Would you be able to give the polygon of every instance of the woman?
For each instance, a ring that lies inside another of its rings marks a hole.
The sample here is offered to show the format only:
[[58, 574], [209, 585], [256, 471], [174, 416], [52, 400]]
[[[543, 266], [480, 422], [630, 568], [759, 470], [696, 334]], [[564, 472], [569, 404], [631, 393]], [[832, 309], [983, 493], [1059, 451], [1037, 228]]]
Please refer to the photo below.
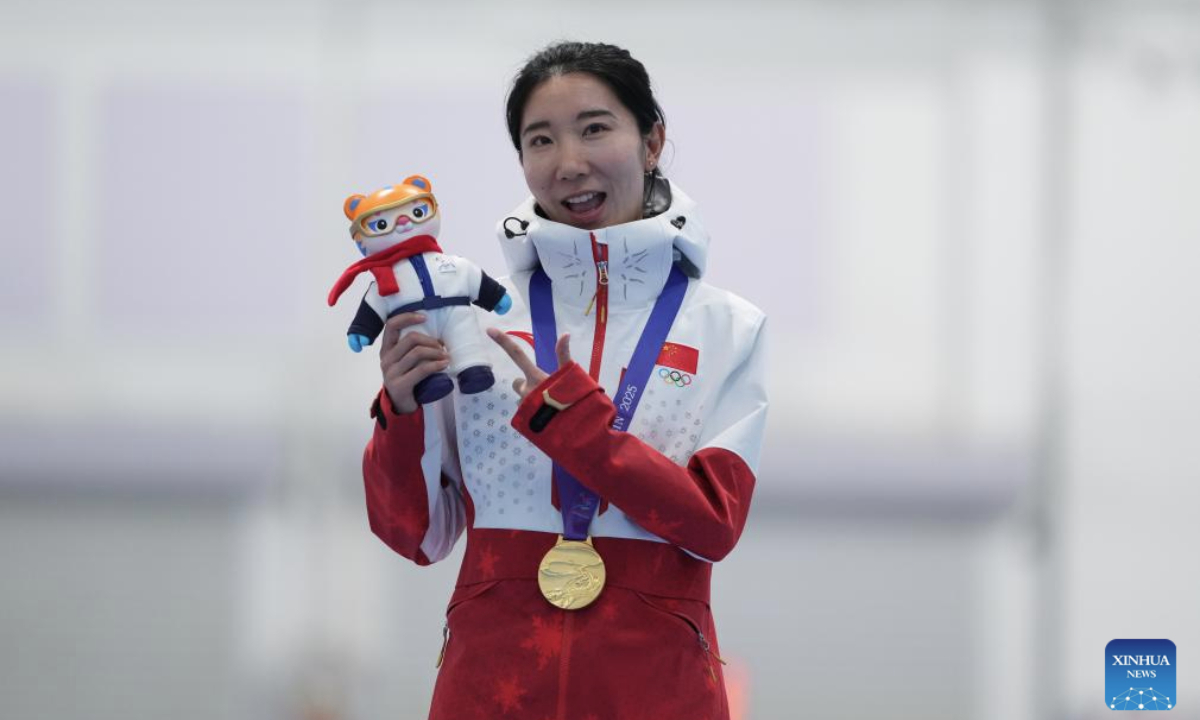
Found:
[[508, 128], [532, 196], [499, 224], [500, 239], [512, 274], [503, 281], [515, 304], [491, 331], [497, 383], [488, 391], [421, 407], [413, 399], [413, 385], [449, 364], [441, 345], [431, 337], [398, 332], [421, 319], [416, 313], [390, 318], [380, 347], [384, 386], [371, 412], [378, 423], [363, 459], [371, 529], [395, 551], [422, 565], [443, 559], [465, 528], [467, 549], [447, 614], [444, 648], [430, 718], [728, 718], [709, 595], [710, 566], [733, 549], [747, 518], [765, 418], [763, 314], [752, 304], [702, 282], [708, 240], [692, 202], [657, 167], [665, 139], [664, 121], [643, 66], [618, 47], [564, 42], [541, 51], [517, 75], [507, 103]]

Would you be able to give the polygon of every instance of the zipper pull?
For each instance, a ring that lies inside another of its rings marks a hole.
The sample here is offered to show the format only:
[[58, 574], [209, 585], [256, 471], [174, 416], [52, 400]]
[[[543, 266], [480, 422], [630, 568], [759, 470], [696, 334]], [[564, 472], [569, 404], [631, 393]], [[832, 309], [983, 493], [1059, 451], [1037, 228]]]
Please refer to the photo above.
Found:
[[446, 649], [450, 634], [447, 622], [443, 629], [443, 643], [434, 668], [439, 668], [443, 662]]
[[601, 260], [597, 262], [598, 278], [598, 285], [607, 285], [609, 279], [607, 270], [608, 260]]
[[589, 302], [585, 310], [585, 318], [589, 315], [595, 303], [597, 296], [595, 292], [592, 298]]
[[[723, 665], [728, 665], [725, 661], [713, 652], [707, 639], [701, 631], [697, 631], [698, 640], [705, 653], [712, 658], [714, 658]], [[710, 660], [707, 664], [710, 675], [713, 681], [717, 682], [717, 676]]]

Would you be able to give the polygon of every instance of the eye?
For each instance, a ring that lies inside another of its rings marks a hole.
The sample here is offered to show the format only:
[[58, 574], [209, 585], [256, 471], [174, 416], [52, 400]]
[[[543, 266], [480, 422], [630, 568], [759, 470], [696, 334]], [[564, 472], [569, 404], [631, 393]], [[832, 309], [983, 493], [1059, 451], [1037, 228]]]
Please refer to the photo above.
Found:
[[412, 211], [412, 216], [414, 220], [419, 221], [426, 219], [428, 216], [430, 211], [428, 205], [423, 204], [415, 207]]
[[374, 221], [371, 225], [372, 229], [378, 232], [382, 232], [388, 227], [388, 223], [386, 219], [380, 219]]
[[533, 147], [537, 147], [550, 144], [550, 139], [546, 136], [542, 135], [538, 135], [531, 138], [528, 142], [529, 146]]
[[592, 123], [586, 126], [583, 133], [586, 136], [609, 130], [608, 126], [598, 122], [595, 123]]

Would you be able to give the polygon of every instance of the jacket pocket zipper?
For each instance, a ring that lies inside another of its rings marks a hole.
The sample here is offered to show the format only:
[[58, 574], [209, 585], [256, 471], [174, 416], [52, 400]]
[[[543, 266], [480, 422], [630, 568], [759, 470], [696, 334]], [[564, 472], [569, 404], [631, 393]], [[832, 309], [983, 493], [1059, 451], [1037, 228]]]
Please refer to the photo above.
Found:
[[451, 635], [451, 631], [449, 627], [449, 620], [451, 615], [458, 607], [464, 603], [477, 598], [485, 593], [497, 584], [499, 581], [492, 581], [478, 584], [474, 591], [459, 599], [448, 607], [446, 613], [443, 628], [443, 642], [435, 664], [435, 668], [440, 668], [444, 661]]
[[[709, 643], [703, 632], [697, 629], [696, 631], [699, 643], [706, 654], [711, 658], [716, 660], [723, 666], [728, 664], [714, 652], [713, 652]], [[707, 665], [710, 675], [714, 683], [718, 680], [710, 658]]]
[[443, 642], [434, 667], [439, 669], [443, 662], [450, 637], [450, 631], [447, 620], [443, 628]]
[[706, 657], [708, 671], [713, 681], [717, 681], [716, 673], [712, 663], [713, 658], [722, 665], [728, 665], [723, 659], [713, 651], [707, 638], [697, 624], [685, 614], [656, 605], [639, 592], [638, 597], [645, 603], [657, 611], [676, 617], [686, 624], [696, 635], [699, 644]]

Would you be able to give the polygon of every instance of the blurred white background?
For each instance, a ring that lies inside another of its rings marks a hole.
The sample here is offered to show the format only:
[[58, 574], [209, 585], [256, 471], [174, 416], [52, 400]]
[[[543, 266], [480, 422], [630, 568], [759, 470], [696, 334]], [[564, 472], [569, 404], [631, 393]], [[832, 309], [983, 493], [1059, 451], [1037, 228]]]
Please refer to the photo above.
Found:
[[1103, 649], [1111, 638], [1171, 638], [1179, 648], [1179, 718], [1200, 718], [1200, 573], [1188, 547], [1200, 546], [1200, 469], [1194, 444], [1200, 424], [1200, 262], [1200, 4], [1189, 2], [862, 2], [320, 2], [2, 0], [0, 25], [0, 717], [7, 719], [360, 719], [425, 717], [459, 552], [433, 568], [415, 568], [377, 541], [365, 525], [359, 459], [372, 425], [365, 411], [379, 383], [376, 358], [349, 353], [343, 336], [355, 303], [327, 309], [324, 294], [356, 253], [347, 239], [341, 201], [419, 172], [431, 177], [444, 213], [443, 245], [503, 275], [493, 225], [528, 194], [502, 122], [506, 84], [527, 56], [554, 39], [604, 40], [625, 46], [649, 68], [668, 118], [667, 174], [698, 201], [713, 235], [710, 278], [766, 308], [772, 327], [771, 423], [754, 509], [740, 547], [716, 569], [713, 603], [740, 718], [1083, 719], [1104, 716]]

